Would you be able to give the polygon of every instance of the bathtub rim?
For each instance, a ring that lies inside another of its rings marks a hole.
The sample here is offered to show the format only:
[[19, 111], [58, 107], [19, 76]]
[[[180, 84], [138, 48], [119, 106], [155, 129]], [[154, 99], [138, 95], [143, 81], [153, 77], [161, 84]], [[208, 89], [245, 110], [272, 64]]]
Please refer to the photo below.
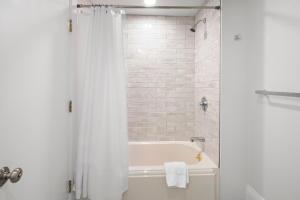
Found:
[[[133, 145], [143, 145], [164, 144], [175, 144], [188, 146], [194, 148], [198, 151], [201, 152], [202, 159], [199, 163], [191, 165], [188, 165], [189, 173], [191, 175], [201, 174], [214, 173], [218, 170], [218, 166], [213, 162], [205, 152], [202, 152], [201, 148], [196, 143], [188, 141], [140, 141], [142, 142], [135, 141], [131, 142], [131, 140], [128, 144], [128, 145], [132, 144]], [[165, 172], [164, 167], [163, 165], [146, 165], [144, 166], [129, 166], [129, 176], [165, 176]]]
[[132, 144], [133, 145], [145, 145], [162, 144], [179, 144], [187, 146], [194, 148], [198, 151], [202, 152], [202, 149], [195, 143], [197, 142], [183, 141], [139, 141], [141, 142], [137, 141], [130, 141], [129, 140], [128, 145]]

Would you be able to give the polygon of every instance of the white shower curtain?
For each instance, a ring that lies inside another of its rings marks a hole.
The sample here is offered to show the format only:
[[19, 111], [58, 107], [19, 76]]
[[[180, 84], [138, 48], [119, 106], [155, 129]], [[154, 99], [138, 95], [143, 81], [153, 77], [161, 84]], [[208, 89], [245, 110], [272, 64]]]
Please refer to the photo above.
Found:
[[126, 72], [123, 60], [123, 45], [122, 22], [122, 16], [111, 9], [103, 8], [97, 8], [89, 9], [89, 14], [84, 13], [78, 14], [78, 31], [76, 29], [78, 54], [78, 64], [76, 78], [77, 86], [76, 97], [77, 95], [76, 106], [78, 108], [76, 128], [78, 135], [78, 140], [75, 181], [77, 199], [83, 198], [87, 198], [91, 200], [121, 200], [123, 192], [127, 190], [128, 168], [128, 161], [127, 150], [128, 146], [127, 131], [127, 121]]

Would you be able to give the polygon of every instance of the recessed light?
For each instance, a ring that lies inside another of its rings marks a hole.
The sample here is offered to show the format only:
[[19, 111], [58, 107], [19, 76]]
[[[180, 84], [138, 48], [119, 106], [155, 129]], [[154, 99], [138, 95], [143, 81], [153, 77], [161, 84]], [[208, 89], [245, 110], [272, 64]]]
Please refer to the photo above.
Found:
[[150, 7], [154, 6], [156, 4], [156, 0], [144, 0], [145, 6]]

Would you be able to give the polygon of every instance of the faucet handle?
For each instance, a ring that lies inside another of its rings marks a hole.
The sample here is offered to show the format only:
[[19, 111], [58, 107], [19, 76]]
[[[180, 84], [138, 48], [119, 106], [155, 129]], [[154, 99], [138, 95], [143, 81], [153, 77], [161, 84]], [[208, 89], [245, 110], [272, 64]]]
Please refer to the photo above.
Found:
[[201, 102], [199, 104], [204, 112], [206, 112], [208, 108], [208, 101], [206, 97], [202, 97]]

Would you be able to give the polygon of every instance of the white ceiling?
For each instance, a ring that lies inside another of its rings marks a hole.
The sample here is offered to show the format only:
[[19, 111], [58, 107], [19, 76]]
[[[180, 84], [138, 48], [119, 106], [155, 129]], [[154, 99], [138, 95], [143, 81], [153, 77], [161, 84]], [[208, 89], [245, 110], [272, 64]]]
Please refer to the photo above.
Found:
[[[126, 12], [127, 14], [148, 15], [158, 15], [177, 16], [194, 16], [199, 11], [196, 9], [127, 9]], [[210, 6], [211, 5], [220, 5], [220, 0], [157, 0], [157, 6], [200, 6], [205, 4], [208, 2]], [[144, 4], [144, 0], [78, 0], [79, 3], [89, 3], [93, 2], [94, 4], [99, 3], [97, 4], [118, 5], [124, 5], [143, 6]]]

